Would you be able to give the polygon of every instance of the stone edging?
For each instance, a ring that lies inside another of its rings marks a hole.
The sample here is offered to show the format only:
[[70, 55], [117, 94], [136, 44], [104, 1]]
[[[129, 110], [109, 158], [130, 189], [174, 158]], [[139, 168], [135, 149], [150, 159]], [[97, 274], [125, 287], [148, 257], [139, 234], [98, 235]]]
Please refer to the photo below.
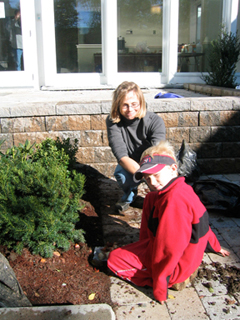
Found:
[[192, 91], [202, 94], [204, 94], [212, 96], [236, 96], [240, 97], [240, 90], [236, 89], [228, 88], [224, 87], [220, 87], [203, 84], [196, 84], [186, 83], [182, 86], [187, 90]]

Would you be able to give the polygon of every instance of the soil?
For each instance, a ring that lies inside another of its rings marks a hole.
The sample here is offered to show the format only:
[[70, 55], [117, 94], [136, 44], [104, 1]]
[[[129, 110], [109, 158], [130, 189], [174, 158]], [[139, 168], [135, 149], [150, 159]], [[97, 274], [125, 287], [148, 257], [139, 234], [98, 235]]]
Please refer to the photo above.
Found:
[[236, 292], [240, 292], [240, 269], [234, 266], [232, 266], [225, 264], [224, 266], [217, 262], [216, 263], [214, 262], [210, 264], [213, 268], [209, 269], [209, 265], [203, 262], [202, 263], [200, 267], [199, 267], [197, 280], [198, 279], [200, 279], [203, 285], [208, 288], [212, 288], [212, 281], [220, 280], [220, 284], [221, 283], [225, 285], [227, 289], [227, 292], [230, 296], [235, 294]]
[[110, 294], [110, 280], [106, 265], [99, 268], [94, 267], [90, 262], [92, 257], [92, 252], [96, 246], [103, 246], [104, 244], [101, 223], [101, 218], [97, 212], [99, 210], [98, 205], [98, 184], [96, 180], [86, 178], [85, 193], [83, 200], [85, 203], [85, 207], [80, 214], [80, 223], [76, 227], [85, 230], [85, 243], [71, 244], [71, 248], [66, 252], [55, 252], [53, 258], [43, 258], [38, 255], [33, 255], [26, 249], [23, 250], [22, 255], [18, 255], [13, 251], [8, 250], [5, 246], [0, 246], [0, 251], [8, 260], [26, 296], [33, 306], [84, 304], [90, 304], [105, 303], [112, 305]]

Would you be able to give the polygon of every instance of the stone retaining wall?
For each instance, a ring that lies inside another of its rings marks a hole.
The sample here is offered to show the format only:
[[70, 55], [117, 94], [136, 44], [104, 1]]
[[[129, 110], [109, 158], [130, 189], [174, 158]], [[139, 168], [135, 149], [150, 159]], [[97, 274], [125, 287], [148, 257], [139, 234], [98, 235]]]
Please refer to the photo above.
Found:
[[[79, 147], [77, 158], [80, 163], [88, 164], [107, 176], [112, 176], [116, 163], [115, 159], [108, 145], [105, 121], [111, 107], [111, 101], [102, 101], [89, 103], [68, 102], [48, 103], [37, 103], [26, 105], [16, 105], [6, 108], [0, 108], [0, 139], [5, 139], [2, 150], [14, 145], [23, 144], [27, 138], [30, 142], [39, 142], [48, 137], [54, 138], [59, 137], [65, 138], [78, 139]], [[167, 129], [167, 134], [166, 138], [174, 144], [177, 150], [184, 138], [196, 152], [200, 168], [205, 173], [240, 173], [240, 97], [206, 97], [204, 98], [158, 99], [147, 100], [148, 109], [156, 113], [163, 118]]]

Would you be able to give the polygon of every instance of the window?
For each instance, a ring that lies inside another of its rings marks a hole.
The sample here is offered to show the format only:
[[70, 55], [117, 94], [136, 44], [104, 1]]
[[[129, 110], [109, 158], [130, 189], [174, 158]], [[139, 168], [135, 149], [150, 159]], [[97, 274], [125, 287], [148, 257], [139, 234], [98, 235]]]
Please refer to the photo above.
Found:
[[19, 0], [13, 0], [8, 2], [10, 3], [0, 1], [0, 71], [19, 71], [24, 70], [23, 55], [22, 33], [21, 14], [20, 5]]
[[178, 45], [178, 72], [202, 72], [207, 70], [207, 58], [211, 43], [212, 40], [217, 38], [220, 32], [222, 23], [222, 16], [223, 0], [179, 0], [179, 22]]
[[163, 6], [162, 1], [141, 0], [137, 2], [128, 0], [117, 0], [118, 20], [118, 72], [162, 72], [162, 32], [163, 10]]
[[82, 73], [101, 72], [101, 56], [100, 60], [96, 61], [95, 54], [100, 54], [102, 50], [101, 29], [101, 0], [55, 0], [54, 3], [55, 25], [56, 50], [57, 66], [57, 73]]

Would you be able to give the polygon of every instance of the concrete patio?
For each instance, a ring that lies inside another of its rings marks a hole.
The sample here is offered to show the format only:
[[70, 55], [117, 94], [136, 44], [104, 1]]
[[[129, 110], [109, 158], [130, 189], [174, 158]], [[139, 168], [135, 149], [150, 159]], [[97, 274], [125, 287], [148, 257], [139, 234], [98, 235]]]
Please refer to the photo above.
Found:
[[[112, 300], [117, 306], [114, 310], [117, 320], [146, 319], [177, 320], [182, 319], [186, 320], [209, 319], [213, 320], [226, 319], [240, 319], [240, 292], [230, 297], [227, 293], [227, 288], [218, 281], [212, 281], [213, 291], [211, 292], [203, 285], [204, 281], [195, 281], [194, 286], [190, 286], [182, 291], [178, 291], [168, 290], [169, 298], [165, 304], [161, 305], [155, 301], [152, 293], [152, 289], [139, 288], [116, 277], [111, 277], [111, 296]], [[123, 245], [137, 240], [138, 238], [141, 216], [141, 209], [135, 207], [131, 207], [121, 215], [117, 214], [114, 210], [114, 204], [120, 193], [117, 184], [114, 179], [102, 178], [101, 183], [101, 197], [102, 201], [101, 212], [103, 227], [105, 241], [114, 241]], [[240, 268], [240, 219], [217, 214], [210, 214], [210, 224], [212, 229], [217, 236], [222, 246], [230, 251], [230, 257], [225, 257], [215, 254], [205, 254], [203, 261], [207, 263], [208, 267], [212, 269], [211, 262], [219, 262], [224, 266], [226, 264]], [[211, 178], [223, 180], [240, 185], [240, 174], [226, 174], [224, 175], [217, 175], [201, 176], [200, 180]], [[139, 195], [144, 197], [147, 189], [146, 184], [141, 184], [139, 188]], [[228, 304], [230, 299], [231, 305]]]

